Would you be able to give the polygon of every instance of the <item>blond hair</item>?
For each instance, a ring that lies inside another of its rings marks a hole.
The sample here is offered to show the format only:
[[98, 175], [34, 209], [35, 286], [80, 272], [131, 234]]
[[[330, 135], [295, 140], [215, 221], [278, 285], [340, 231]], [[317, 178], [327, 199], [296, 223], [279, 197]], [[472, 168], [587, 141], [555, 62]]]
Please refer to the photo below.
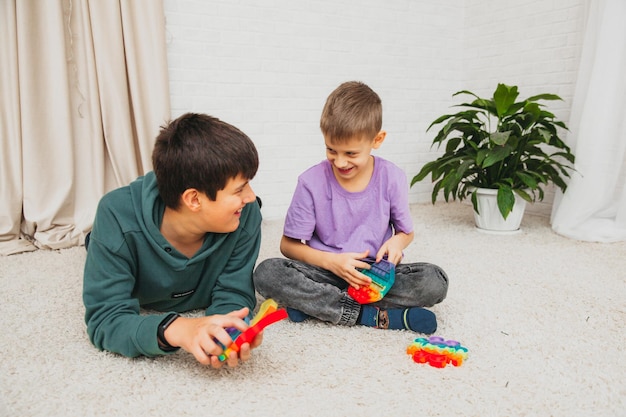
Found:
[[359, 136], [372, 139], [379, 133], [382, 127], [382, 103], [380, 98], [372, 89], [362, 82], [350, 81], [341, 84], [328, 97], [322, 112], [320, 123], [321, 130], [325, 137], [332, 141], [344, 141]]

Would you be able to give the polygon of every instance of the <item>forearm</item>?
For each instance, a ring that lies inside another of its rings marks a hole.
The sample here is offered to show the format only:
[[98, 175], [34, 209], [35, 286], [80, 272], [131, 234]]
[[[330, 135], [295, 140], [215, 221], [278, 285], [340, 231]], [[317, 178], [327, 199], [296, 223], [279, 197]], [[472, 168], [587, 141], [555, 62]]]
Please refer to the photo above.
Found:
[[165, 353], [159, 347], [157, 339], [157, 327], [166, 315], [155, 315], [143, 316], [136, 314], [126, 314], [118, 316], [114, 319], [98, 321], [94, 320], [89, 320], [87, 329], [91, 342], [99, 349], [121, 354], [128, 357], [147, 356], [157, 356]]
[[281, 240], [280, 247], [281, 253], [286, 257], [290, 259], [296, 260], [325, 269], [329, 269], [328, 260], [329, 256], [333, 256], [331, 253], [322, 251], [312, 248], [301, 241], [283, 236]]
[[140, 315], [139, 301], [131, 296], [135, 282], [131, 273], [127, 254], [108, 250], [96, 239], [92, 239], [86, 259], [83, 280], [83, 301], [85, 308], [85, 322], [87, 326], [87, 332], [92, 343], [99, 349], [118, 353], [129, 357], [144, 356], [154, 356], [162, 353], [158, 346], [156, 338], [156, 331], [158, 323], [165, 317]]
[[398, 245], [402, 250], [406, 249], [409, 245], [414, 239], [414, 232], [407, 233], [401, 232], [395, 234], [393, 238], [397, 239], [398, 243]]

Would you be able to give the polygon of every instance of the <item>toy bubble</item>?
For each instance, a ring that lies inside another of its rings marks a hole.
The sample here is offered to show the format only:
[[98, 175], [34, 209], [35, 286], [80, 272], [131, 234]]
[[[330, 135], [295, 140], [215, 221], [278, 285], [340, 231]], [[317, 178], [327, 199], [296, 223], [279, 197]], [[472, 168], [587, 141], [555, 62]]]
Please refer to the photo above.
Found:
[[371, 278], [370, 286], [357, 289], [351, 286], [348, 289], [348, 294], [356, 301], [361, 304], [365, 304], [375, 302], [381, 300], [387, 293], [395, 281], [395, 265], [383, 259], [377, 263], [372, 263], [370, 269], [359, 269], [363, 274]]

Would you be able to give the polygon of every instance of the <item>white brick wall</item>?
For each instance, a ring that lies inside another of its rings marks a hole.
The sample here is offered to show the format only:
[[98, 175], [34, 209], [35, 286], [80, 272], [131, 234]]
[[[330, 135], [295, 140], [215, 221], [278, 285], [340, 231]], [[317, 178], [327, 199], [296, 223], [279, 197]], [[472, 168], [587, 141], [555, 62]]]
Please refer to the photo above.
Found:
[[[498, 81], [519, 86], [520, 99], [542, 93], [555, 93], [564, 100], [544, 102], [555, 115], [568, 124], [587, 16], [588, 0], [468, 0], [466, 4], [465, 35], [464, 44], [465, 58], [464, 85], [479, 95], [492, 93]], [[527, 206], [527, 212], [549, 216], [555, 192], [550, 186], [547, 190], [544, 201]], [[563, 131], [563, 139], [567, 139], [567, 133]]]
[[[261, 160], [259, 172], [251, 185], [264, 201], [263, 215], [268, 219], [283, 217], [290, 201], [297, 175], [309, 166], [324, 158], [323, 139], [319, 131], [319, 118], [326, 96], [344, 80], [361, 80], [371, 86], [382, 98], [387, 139], [377, 154], [393, 161], [405, 170], [410, 180], [425, 162], [436, 156], [436, 151], [429, 149], [433, 134], [424, 131], [434, 118], [447, 111], [454, 101], [450, 95], [463, 88], [480, 93], [490, 92], [498, 81], [519, 84], [523, 95], [552, 91], [566, 100], [552, 109], [567, 122], [580, 52], [587, 0], [541, 0], [520, 2], [509, 0], [395, 0], [391, 2], [334, 0], [290, 0], [240, 1], [164, 0], [167, 23], [168, 51], [173, 118], [187, 111], [206, 112], [235, 125], [248, 134], [257, 145]], [[411, 189], [411, 202], [430, 202], [430, 184], [422, 182]], [[540, 212], [549, 213], [551, 197], [544, 205]]]

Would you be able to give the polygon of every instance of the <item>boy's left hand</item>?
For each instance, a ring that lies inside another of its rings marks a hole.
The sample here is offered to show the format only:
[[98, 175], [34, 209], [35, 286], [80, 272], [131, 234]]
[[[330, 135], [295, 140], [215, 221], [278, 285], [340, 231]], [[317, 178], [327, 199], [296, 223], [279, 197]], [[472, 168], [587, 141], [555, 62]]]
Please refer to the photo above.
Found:
[[413, 234], [409, 235], [402, 233], [398, 233], [390, 238], [383, 244], [379, 250], [376, 255], [376, 262], [380, 262], [386, 254], [387, 256], [387, 260], [397, 266], [401, 261], [403, 257], [403, 251], [408, 245], [412, 240]]

